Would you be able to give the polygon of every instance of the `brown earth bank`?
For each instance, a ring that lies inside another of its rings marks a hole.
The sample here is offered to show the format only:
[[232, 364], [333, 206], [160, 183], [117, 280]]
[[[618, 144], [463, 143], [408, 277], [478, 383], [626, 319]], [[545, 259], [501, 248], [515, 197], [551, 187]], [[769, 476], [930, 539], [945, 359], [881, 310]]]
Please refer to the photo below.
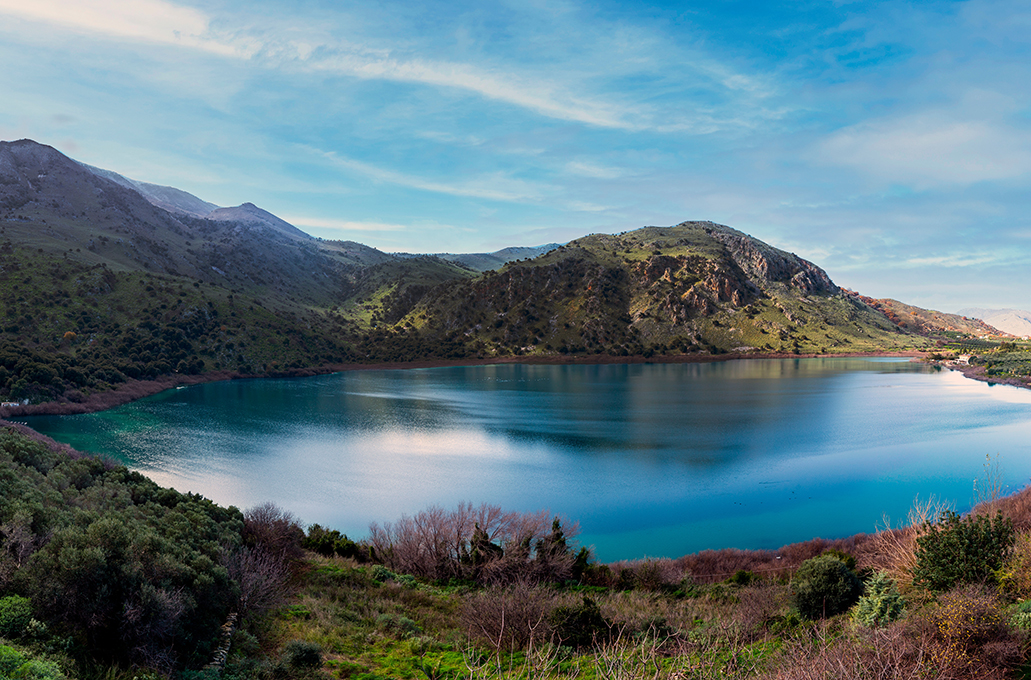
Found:
[[355, 364], [336, 364], [257, 374], [247, 374], [230, 371], [217, 371], [194, 375], [166, 375], [153, 380], [129, 380], [112, 390], [90, 394], [82, 401], [55, 401], [19, 406], [0, 408], [0, 417], [11, 417], [35, 415], [70, 415], [92, 413], [109, 409], [177, 387], [229, 380], [293, 377], [307, 377], [347, 371], [426, 368], [512, 364], [541, 365], [658, 364], [703, 363], [751, 359], [781, 359], [872, 357], [905, 357], [916, 359], [926, 357], [926, 352], [908, 351], [904, 352], [879, 352], [823, 354], [765, 353], [697, 354], [666, 355], [649, 357], [639, 356], [592, 355], [586, 356], [526, 356], [483, 358], [425, 360], [410, 362]]

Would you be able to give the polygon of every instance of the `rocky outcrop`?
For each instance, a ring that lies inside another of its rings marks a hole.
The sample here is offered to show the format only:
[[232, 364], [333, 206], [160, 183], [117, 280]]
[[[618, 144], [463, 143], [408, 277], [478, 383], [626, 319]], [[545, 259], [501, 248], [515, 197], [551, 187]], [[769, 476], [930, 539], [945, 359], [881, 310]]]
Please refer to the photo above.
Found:
[[742, 270], [758, 283], [778, 282], [787, 284], [804, 294], [832, 295], [841, 292], [824, 270], [814, 264], [795, 255], [775, 248], [742, 233], [725, 226], [714, 224], [704, 230], [713, 238], [725, 245], [729, 254]]

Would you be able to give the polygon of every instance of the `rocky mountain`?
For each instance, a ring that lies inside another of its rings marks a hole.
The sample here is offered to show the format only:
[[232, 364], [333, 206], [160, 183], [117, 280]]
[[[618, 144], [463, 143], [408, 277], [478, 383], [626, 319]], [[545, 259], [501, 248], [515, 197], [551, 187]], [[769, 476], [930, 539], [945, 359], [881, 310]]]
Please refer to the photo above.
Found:
[[112, 181], [126, 188], [136, 191], [154, 205], [173, 213], [181, 213], [195, 217], [205, 217], [218, 207], [180, 189], [137, 181], [111, 171], [79, 163], [85, 168], [94, 174]]
[[734, 352], [825, 353], [906, 349], [930, 344], [924, 336], [945, 327], [899, 323], [895, 309], [840, 289], [819, 266], [725, 226], [691, 221], [671, 227], [647, 227], [617, 235], [595, 234], [561, 245], [507, 249], [487, 254], [391, 255], [358, 243], [317, 239], [251, 203], [222, 209], [178, 189], [144, 183], [73, 161], [49, 146], [25, 140], [0, 143], [0, 372], [0, 396], [73, 402], [132, 378], [221, 370], [263, 374], [345, 362], [513, 356], [704, 354]]
[[866, 349], [902, 349], [923, 341], [893, 324], [881, 313], [838, 288], [821, 268], [803, 259], [770, 246], [733, 229], [708, 222], [686, 222], [670, 228], [649, 227], [617, 235], [594, 235], [578, 239], [529, 261], [511, 262], [498, 271], [430, 291], [400, 322], [424, 335], [463, 341], [483, 355], [499, 355], [513, 350], [526, 354], [608, 353], [616, 355], [695, 352], [829, 352]]
[[7, 240], [28, 245], [48, 255], [125, 272], [136, 271], [186, 278], [261, 298], [278, 309], [297, 311], [334, 306], [347, 292], [356, 273], [368, 265], [393, 259], [387, 255], [357, 243], [320, 241], [250, 203], [234, 208], [215, 208], [200, 218], [182, 208], [172, 212], [158, 206], [155, 191], [144, 197], [134, 181], [87, 168], [51, 148], [28, 140], [0, 143], [0, 223]]
[[958, 313], [971, 317], [975, 317], [1009, 334], [1020, 337], [1031, 336], [1031, 312], [1025, 310], [1009, 309], [966, 308]]

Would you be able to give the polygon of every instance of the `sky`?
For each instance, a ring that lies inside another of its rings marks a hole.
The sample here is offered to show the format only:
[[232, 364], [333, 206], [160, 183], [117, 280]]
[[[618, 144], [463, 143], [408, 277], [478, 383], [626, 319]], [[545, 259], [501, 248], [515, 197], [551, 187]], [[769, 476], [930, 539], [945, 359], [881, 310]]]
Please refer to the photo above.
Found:
[[283, 0], [0, 0], [0, 140], [36, 139], [78, 160], [146, 182], [175, 186], [224, 207], [250, 201], [318, 237], [357, 241], [391, 252], [483, 252], [699, 219], [725, 224], [816, 262], [841, 286], [951, 313], [967, 306], [1031, 309], [1031, 2], [1006, 0], [852, 2], [827, 0], [620, 3], [553, 0], [420, 2]]

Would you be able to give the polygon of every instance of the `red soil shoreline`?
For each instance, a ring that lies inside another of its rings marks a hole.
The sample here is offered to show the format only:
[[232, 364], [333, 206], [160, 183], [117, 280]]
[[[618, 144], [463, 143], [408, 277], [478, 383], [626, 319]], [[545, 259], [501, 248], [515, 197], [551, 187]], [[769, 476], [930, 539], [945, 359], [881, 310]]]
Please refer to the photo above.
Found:
[[438, 359], [407, 362], [390, 362], [367, 364], [337, 364], [260, 374], [245, 374], [233, 371], [217, 371], [196, 375], [173, 375], [145, 381], [130, 380], [109, 391], [94, 393], [81, 402], [60, 401], [5, 408], [0, 408], [0, 418], [36, 415], [70, 415], [92, 413], [109, 409], [177, 387], [229, 380], [292, 377], [308, 377], [348, 371], [426, 368], [512, 364], [543, 365], [590, 365], [660, 363], [664, 364], [705, 363], [751, 359], [777, 359], [873, 357], [899, 357], [922, 358], [927, 353], [918, 351], [903, 352], [864, 352], [833, 354], [799, 354], [777, 353], [703, 355], [691, 354], [655, 356], [651, 357], [602, 355], [579, 356], [524, 356], [470, 359]]

